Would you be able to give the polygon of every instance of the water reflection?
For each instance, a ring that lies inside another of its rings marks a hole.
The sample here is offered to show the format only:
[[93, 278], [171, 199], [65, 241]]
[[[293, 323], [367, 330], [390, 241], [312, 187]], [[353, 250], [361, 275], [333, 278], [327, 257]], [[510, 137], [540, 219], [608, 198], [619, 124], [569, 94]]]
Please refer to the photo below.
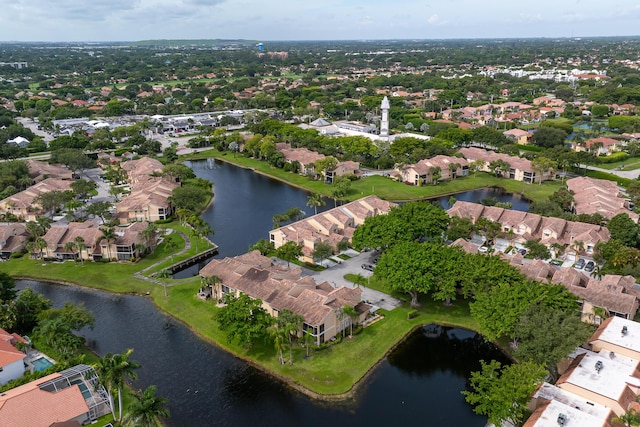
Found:
[[381, 363], [367, 379], [355, 401], [343, 403], [317, 403], [292, 390], [282, 383], [198, 338], [180, 323], [160, 313], [148, 299], [126, 295], [118, 296], [103, 292], [31, 281], [18, 281], [17, 286], [21, 290], [28, 286], [50, 298], [56, 306], [62, 306], [67, 301], [82, 302], [96, 317], [95, 329], [82, 331], [83, 336], [94, 342], [97, 354], [118, 353], [134, 347], [133, 359], [141, 363], [138, 380], [132, 384], [137, 389], [156, 383], [159, 394], [168, 398], [172, 418], [166, 423], [170, 426], [243, 426], [247, 425], [274, 426], [306, 425], [311, 426], [341, 425], [360, 426], [422, 422], [429, 426], [466, 427], [484, 427], [486, 418], [475, 415], [460, 393], [465, 387], [469, 372], [479, 368], [478, 360], [495, 358], [504, 361], [501, 354], [473, 333], [462, 329], [431, 326], [419, 329], [390, 354], [389, 358]]

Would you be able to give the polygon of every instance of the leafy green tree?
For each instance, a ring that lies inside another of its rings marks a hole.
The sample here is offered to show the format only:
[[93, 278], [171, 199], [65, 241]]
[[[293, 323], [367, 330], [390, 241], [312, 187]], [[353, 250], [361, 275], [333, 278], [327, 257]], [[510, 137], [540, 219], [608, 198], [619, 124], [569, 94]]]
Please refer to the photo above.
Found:
[[251, 347], [258, 341], [264, 339], [268, 327], [274, 323], [272, 318], [262, 307], [262, 301], [258, 299], [253, 299], [245, 294], [241, 294], [237, 298], [231, 295], [226, 295], [225, 300], [227, 305], [219, 310], [215, 316], [215, 320], [218, 322], [219, 328], [226, 336], [229, 342], [236, 340], [238, 344], [244, 347]]
[[38, 325], [36, 331], [40, 336], [64, 358], [68, 359], [74, 356], [84, 343], [84, 339], [75, 335], [72, 331], [78, 331], [85, 327], [93, 327], [95, 320], [92, 313], [85, 309], [82, 304], [75, 304], [67, 302], [62, 308], [52, 308], [42, 311], [38, 317]]
[[289, 241], [276, 249], [276, 256], [287, 261], [287, 266], [290, 267], [290, 262], [299, 258], [302, 254], [302, 246], [293, 241]]
[[524, 244], [527, 249], [529, 254], [535, 258], [548, 259], [552, 256], [549, 250], [545, 245], [534, 239], [530, 239]]
[[28, 287], [20, 292], [13, 302], [14, 309], [16, 314], [15, 324], [14, 328], [16, 332], [23, 335], [28, 334], [37, 326], [40, 313], [50, 308], [51, 308], [51, 301], [47, 299], [41, 294], [35, 292]]
[[110, 218], [112, 217], [111, 210], [113, 206], [111, 202], [105, 201], [99, 201], [94, 203], [89, 204], [85, 209], [85, 213], [101, 219], [103, 224], [107, 223]]
[[500, 159], [489, 162], [489, 169], [493, 172], [496, 177], [503, 177], [509, 173], [511, 166], [507, 161]]
[[5, 302], [14, 300], [16, 298], [17, 292], [15, 289], [15, 282], [12, 276], [4, 272], [0, 272], [0, 300]]
[[543, 175], [553, 173], [554, 170], [557, 169], [557, 162], [545, 157], [537, 157], [531, 161], [531, 165], [532, 169], [536, 172], [538, 179], [539, 184], [541, 185], [543, 179]]
[[611, 234], [611, 238], [619, 241], [625, 245], [631, 247], [637, 247], [639, 240], [639, 227], [626, 213], [622, 213], [615, 216], [608, 222], [607, 227]]
[[181, 182], [191, 179], [195, 178], [196, 176], [192, 169], [187, 166], [183, 164], [177, 163], [171, 163], [164, 166], [162, 171], [162, 175], [165, 176], [170, 177]]
[[628, 409], [626, 412], [618, 417], [613, 418], [611, 422], [618, 423], [623, 423], [627, 427], [634, 427], [640, 425], [640, 413], [632, 409]]
[[467, 256], [467, 269], [461, 279], [461, 287], [464, 295], [468, 297], [490, 290], [493, 286], [502, 283], [508, 284], [521, 282], [525, 279], [521, 272], [517, 268], [506, 263], [497, 256], [488, 256], [485, 254], [472, 254]]
[[411, 307], [419, 306], [418, 298], [419, 294], [426, 294], [432, 291], [434, 299], [448, 302], [455, 297], [455, 288], [458, 278], [464, 274], [463, 258], [461, 249], [457, 247], [451, 247], [435, 242], [422, 244], [414, 241], [404, 242], [394, 245], [383, 253], [375, 269], [375, 274], [385, 280], [385, 286], [392, 290], [409, 294], [411, 298]]
[[129, 427], [154, 427], [158, 426], [157, 417], [170, 417], [169, 409], [167, 409], [168, 401], [166, 398], [156, 395], [157, 391], [155, 386], [153, 385], [148, 387], [143, 391], [133, 395], [133, 399], [129, 406], [127, 413], [123, 419], [122, 425]]
[[558, 146], [562, 146], [564, 142], [567, 137], [567, 133], [563, 130], [555, 128], [549, 127], [540, 127], [534, 133], [532, 139], [533, 143], [538, 146], [548, 148], [552, 148]]
[[313, 253], [313, 260], [321, 260], [325, 259], [329, 257], [333, 254], [333, 250], [332, 246], [328, 243], [323, 241], [319, 241], [315, 246]]
[[487, 416], [490, 424], [501, 425], [508, 423], [515, 425], [521, 425], [527, 414], [527, 406], [532, 394], [544, 379], [546, 372], [541, 365], [530, 362], [526, 362], [502, 367], [501, 363], [494, 360], [489, 363], [481, 362], [481, 371], [471, 372], [470, 384], [473, 391], [462, 391], [466, 401], [474, 406], [474, 413]]
[[72, 190], [76, 196], [82, 199], [86, 199], [96, 188], [97, 185], [95, 181], [82, 179], [78, 179], [73, 181], [70, 185]]
[[172, 194], [169, 198], [169, 200], [175, 208], [187, 209], [193, 211], [198, 211], [202, 210], [204, 202], [209, 199], [212, 191], [196, 186], [189, 185], [175, 188], [172, 192]]
[[264, 256], [268, 255], [270, 252], [274, 250], [274, 246], [272, 242], [271, 242], [267, 239], [261, 239], [249, 247], [249, 251], [257, 250]]
[[542, 285], [535, 281], [525, 280], [519, 282], [500, 281], [486, 291], [477, 293], [474, 301], [470, 303], [470, 311], [473, 318], [479, 323], [486, 338], [492, 341], [504, 336], [514, 338], [518, 323], [522, 315], [528, 310], [530, 305], [535, 302], [560, 310], [576, 310], [576, 298], [562, 285]]
[[574, 310], [561, 310], [541, 304], [534, 303], [521, 315], [515, 331], [515, 337], [518, 341], [518, 346], [514, 353], [517, 359], [532, 362], [546, 367], [551, 374], [554, 380], [558, 378], [557, 364], [577, 347], [585, 343], [592, 332], [588, 326], [579, 319], [577, 302]]
[[448, 226], [450, 219], [444, 210], [439, 207], [427, 202], [410, 202], [394, 208], [386, 215], [379, 215], [367, 218], [364, 223], [355, 230], [353, 238], [353, 245], [357, 248], [385, 248], [400, 242], [415, 241], [420, 239], [433, 240], [441, 240]]

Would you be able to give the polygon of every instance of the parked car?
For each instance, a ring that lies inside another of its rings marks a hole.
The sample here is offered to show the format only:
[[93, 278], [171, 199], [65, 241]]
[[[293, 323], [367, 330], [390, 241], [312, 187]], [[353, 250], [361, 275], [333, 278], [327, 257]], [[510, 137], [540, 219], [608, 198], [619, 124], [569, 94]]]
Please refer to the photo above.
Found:
[[478, 252], [483, 253], [489, 252], [488, 251], [488, 247], [484, 246], [480, 246], [479, 248], [478, 246]]
[[585, 265], [585, 259], [581, 258], [580, 258], [574, 265], [576, 269], [582, 269]]
[[517, 252], [523, 256], [525, 256], [527, 253], [527, 249], [522, 248], [517, 251]]
[[595, 267], [595, 263], [592, 261], [590, 261], [585, 265], [584, 270], [588, 272], [589, 272], [593, 271]]
[[561, 266], [563, 263], [563, 261], [558, 259], [554, 259], [550, 261], [549, 264], [555, 266]]
[[362, 269], [370, 271], [374, 271], [374, 266], [370, 264], [362, 264], [361, 267]]

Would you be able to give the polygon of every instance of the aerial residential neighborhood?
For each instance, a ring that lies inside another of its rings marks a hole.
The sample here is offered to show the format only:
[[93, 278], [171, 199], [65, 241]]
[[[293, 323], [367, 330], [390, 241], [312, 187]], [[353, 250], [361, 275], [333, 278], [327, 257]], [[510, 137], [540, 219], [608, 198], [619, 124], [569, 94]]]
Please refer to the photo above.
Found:
[[477, 4], [352, 3], [267, 5], [250, 0], [239, 8], [223, 2], [201, 2], [169, 8], [155, 1], [105, 6], [71, 0], [62, 7], [44, 2], [6, 6], [0, 21], [0, 117], [0, 425], [23, 427], [245, 425], [362, 425], [631, 427], [640, 425], [640, 85], [640, 38], [626, 35], [635, 25], [632, 5], [552, 2]]

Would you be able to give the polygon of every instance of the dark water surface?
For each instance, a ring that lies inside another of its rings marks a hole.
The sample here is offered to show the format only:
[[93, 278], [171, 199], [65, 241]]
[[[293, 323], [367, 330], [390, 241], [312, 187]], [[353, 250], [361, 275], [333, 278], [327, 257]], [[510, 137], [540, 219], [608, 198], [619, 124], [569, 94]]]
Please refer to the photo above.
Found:
[[[283, 213], [291, 207], [297, 207], [305, 211], [308, 216], [314, 214], [314, 209], [306, 205], [309, 193], [276, 180], [227, 163], [211, 159], [199, 161], [187, 162], [198, 177], [207, 179], [214, 183], [214, 202], [201, 215], [211, 226], [216, 234], [210, 238], [219, 246], [219, 253], [215, 258], [239, 255], [246, 252], [248, 247], [260, 239], [268, 239], [268, 232], [273, 227], [272, 219], [275, 214]], [[501, 202], [511, 202], [515, 210], [528, 211], [529, 201], [519, 195], [509, 193], [497, 188], [487, 188], [455, 194], [454, 197], [459, 200], [479, 203], [484, 198], [494, 197]], [[193, 277], [209, 261], [206, 261], [176, 273], [175, 278]], [[318, 207], [318, 212], [333, 208], [335, 201], [325, 198], [325, 206]], [[450, 195], [436, 198], [445, 209], [449, 208]]]
[[426, 426], [472, 427], [485, 425], [486, 418], [475, 415], [460, 393], [464, 388], [470, 372], [479, 368], [479, 360], [505, 359], [496, 349], [474, 333], [463, 329], [429, 326], [417, 330], [377, 367], [361, 389], [356, 401], [347, 404], [315, 402], [212, 345], [202, 341], [183, 325], [159, 312], [151, 302], [145, 298], [31, 281], [18, 281], [18, 289], [30, 287], [53, 301], [56, 307], [67, 301], [82, 302], [96, 317], [95, 329], [81, 332], [99, 355], [122, 352], [128, 348], [134, 348], [133, 358], [142, 364], [135, 389], [157, 384], [159, 394], [168, 398], [171, 415], [168, 426], [323, 426], [331, 425], [358, 426], [399, 425], [419, 422]]

